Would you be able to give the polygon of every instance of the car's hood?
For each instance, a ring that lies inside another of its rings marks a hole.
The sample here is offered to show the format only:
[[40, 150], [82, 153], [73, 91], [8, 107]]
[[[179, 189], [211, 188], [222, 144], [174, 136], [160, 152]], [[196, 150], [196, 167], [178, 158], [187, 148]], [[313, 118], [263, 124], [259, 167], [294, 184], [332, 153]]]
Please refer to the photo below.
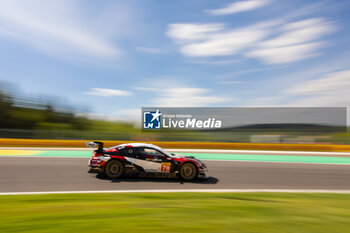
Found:
[[193, 156], [181, 155], [176, 154], [172, 156], [174, 157], [172, 158], [184, 158], [192, 160], [199, 164], [201, 166], [206, 168], [206, 166], [204, 162], [198, 159]]
[[197, 161], [202, 162], [202, 161], [193, 156], [181, 155], [176, 154], [172, 157], [175, 158], [183, 158], [192, 159]]
[[195, 159], [195, 157], [194, 156], [190, 156], [182, 155], [175, 154], [174, 156], [173, 154], [173, 158], [190, 158]]

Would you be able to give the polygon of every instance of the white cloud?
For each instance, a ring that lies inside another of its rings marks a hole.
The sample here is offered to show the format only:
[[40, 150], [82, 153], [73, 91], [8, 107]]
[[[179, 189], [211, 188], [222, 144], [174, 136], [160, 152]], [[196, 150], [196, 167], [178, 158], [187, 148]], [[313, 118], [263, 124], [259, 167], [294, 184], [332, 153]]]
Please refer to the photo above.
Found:
[[[86, 14], [84, 2], [64, 0], [58, 1], [53, 1], [35, 0], [31, 1], [5, 0], [0, 2], [0, 36], [22, 43], [28, 46], [33, 47], [43, 52], [51, 55], [70, 59], [74, 56], [86, 59], [109, 59], [120, 56], [121, 52], [119, 48], [114, 44], [115, 34], [116, 30], [111, 28], [110, 20], [107, 16], [103, 9], [95, 15]], [[129, 17], [125, 10], [120, 18], [116, 17], [112, 27], [119, 28], [118, 34], [122, 34], [126, 27], [120, 27], [118, 20], [122, 21]]]
[[200, 24], [196, 23], [198, 24], [172, 24], [168, 25], [168, 28], [167, 35], [171, 38], [178, 41], [185, 40], [202, 40], [208, 37], [212, 33], [220, 31], [224, 28], [224, 24]]
[[310, 41], [315, 40], [333, 31], [334, 27], [332, 24], [321, 18], [311, 18], [311, 19], [299, 21], [291, 23], [284, 25], [283, 29], [284, 33], [281, 35], [272, 39], [260, 43], [260, 46], [265, 47], [279, 47], [292, 45], [299, 44]]
[[132, 88], [136, 90], [147, 91], [157, 91], [158, 89], [157, 88], [147, 87], [134, 87]]
[[350, 70], [343, 70], [345, 71], [334, 72], [324, 76], [324, 77], [304, 82], [296, 85], [285, 91], [286, 94], [293, 95], [317, 95], [344, 96], [347, 100], [349, 105], [350, 93]]
[[[350, 105], [349, 98], [350, 100], [350, 70], [346, 70], [331, 72], [325, 75], [320, 75], [322, 73], [322, 69], [317, 76], [311, 80], [306, 81], [302, 80], [288, 88], [281, 91], [274, 96], [264, 98], [260, 98], [251, 102], [254, 104], [260, 102], [262, 106], [266, 106], [267, 103], [272, 103], [277, 106], [310, 107], [349, 107]], [[315, 77], [314, 72], [306, 71], [305, 76]]]
[[[350, 92], [348, 91], [350, 87], [350, 70], [343, 68], [347, 67], [349, 62], [339, 62], [339, 59], [334, 59], [336, 62], [329, 61], [324, 64], [319, 64], [310, 69], [288, 73], [285, 75], [278, 75], [278, 80], [284, 81], [273, 88], [276, 90], [273, 95], [270, 95], [269, 89], [263, 96], [259, 96], [256, 98], [249, 98], [247, 102], [249, 106], [269, 106], [298, 107], [302, 106], [309, 107], [342, 107], [346, 106], [350, 107]], [[276, 83], [277, 79], [274, 79], [275, 81], [269, 80]]]
[[171, 88], [164, 90], [160, 92], [158, 97], [152, 100], [152, 103], [158, 106], [171, 107], [202, 107], [229, 101], [228, 98], [212, 96], [207, 93], [211, 92], [207, 89], [200, 88], [182, 87], [176, 88]]
[[234, 99], [223, 96], [217, 96], [210, 94], [210, 90], [205, 88], [201, 88], [186, 86], [178, 82], [174, 82], [173, 80], [166, 80], [162, 79], [161, 81], [157, 81], [153, 82], [159, 84], [155, 87], [147, 88], [149, 87], [135, 87], [135, 89], [153, 92], [154, 96], [151, 100], [151, 105], [155, 106], [166, 107], [204, 107], [216, 105], [222, 103], [226, 103]]
[[241, 12], [253, 10], [264, 6], [268, 4], [271, 1], [265, 0], [247, 0], [249, 1], [234, 2], [230, 4], [223, 8], [211, 10], [205, 10], [205, 12], [211, 15], [224, 15], [233, 14]]
[[135, 47], [135, 51], [136, 49], [137, 51], [151, 54], [160, 54], [161, 52], [162, 51], [158, 48], [146, 47]]
[[321, 47], [321, 43], [307, 43], [303, 44], [289, 46], [268, 48], [256, 49], [245, 54], [248, 56], [262, 59], [265, 63], [272, 64], [278, 64], [292, 62], [312, 57], [317, 55], [316, 50]]
[[263, 71], [272, 70], [277, 68], [273, 67], [265, 67], [263, 68], [250, 68], [242, 70], [239, 70], [234, 72], [226, 73], [228, 74], [219, 75], [216, 77], [223, 78], [228, 78], [233, 77], [240, 76], [252, 73], [255, 73]]
[[[265, 21], [242, 28], [230, 29], [227, 25], [220, 23], [205, 24], [193, 23], [170, 24], [166, 33], [179, 47], [180, 53], [188, 57], [203, 57], [220, 56], [241, 55], [256, 58], [267, 64], [276, 64], [289, 63], [320, 55], [320, 49], [328, 43], [323, 40], [325, 36], [335, 31], [336, 28], [334, 23], [322, 18], [311, 18], [294, 22], [290, 22], [295, 16], [291, 14], [278, 19]], [[247, 1], [233, 3], [222, 9], [214, 10], [209, 11], [213, 14], [225, 14], [238, 12], [267, 4], [269, 1]], [[304, 14], [310, 10], [307, 9], [295, 15]]]
[[274, 38], [260, 42], [256, 47], [244, 54], [249, 57], [256, 57], [269, 64], [276, 64], [292, 62], [315, 56], [319, 54], [317, 50], [325, 44], [319, 41], [321, 37], [334, 31], [335, 27], [329, 22], [320, 18], [311, 18], [313, 19], [304, 20], [291, 23], [284, 25], [282, 29], [282, 33]]
[[223, 56], [235, 54], [247, 47], [253, 44], [267, 36], [268, 32], [263, 26], [254, 26], [246, 28], [242, 28], [235, 30], [225, 30], [224, 25], [220, 24], [180, 24], [176, 24], [176, 27], [170, 25], [167, 34], [169, 36], [177, 42], [183, 42], [180, 51], [183, 55], [193, 57]]
[[91, 91], [85, 93], [85, 94], [99, 96], [103, 96], [107, 97], [114, 96], [128, 96], [132, 95], [132, 93], [127, 91], [120, 90], [114, 89], [96, 88], [92, 88]]
[[253, 43], [258, 41], [266, 35], [265, 31], [261, 30], [248, 30], [244, 29], [240, 30], [224, 33], [214, 35], [209, 39], [203, 42], [191, 44], [186, 45], [182, 47], [180, 51], [187, 56], [198, 57], [217, 56], [230, 55], [235, 54]]

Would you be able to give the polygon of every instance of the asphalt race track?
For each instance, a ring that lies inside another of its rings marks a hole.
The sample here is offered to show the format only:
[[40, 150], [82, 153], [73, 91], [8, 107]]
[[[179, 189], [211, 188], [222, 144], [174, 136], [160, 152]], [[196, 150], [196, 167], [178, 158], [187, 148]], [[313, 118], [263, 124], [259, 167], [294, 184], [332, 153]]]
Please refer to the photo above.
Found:
[[87, 162], [89, 158], [59, 158], [31, 157], [27, 158], [19, 157], [0, 157], [0, 192], [24, 192], [57, 191], [112, 190], [126, 190], [179, 189], [311, 189], [334, 190], [350, 190], [350, 165], [293, 163], [263, 162], [216, 161], [206, 161], [209, 171], [210, 178], [206, 180], [198, 180], [191, 182], [184, 182], [179, 179], [157, 178], [142, 178], [134, 177], [124, 178], [117, 180], [111, 180], [103, 176], [88, 172]]

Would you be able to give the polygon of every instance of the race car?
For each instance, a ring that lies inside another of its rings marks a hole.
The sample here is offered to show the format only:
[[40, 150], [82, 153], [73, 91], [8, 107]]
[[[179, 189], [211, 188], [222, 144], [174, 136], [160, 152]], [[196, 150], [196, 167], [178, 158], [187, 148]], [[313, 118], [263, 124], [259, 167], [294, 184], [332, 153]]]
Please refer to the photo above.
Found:
[[184, 180], [189, 181], [197, 178], [208, 178], [206, 165], [201, 161], [192, 156], [177, 155], [170, 153], [155, 145], [143, 143], [131, 143], [118, 145], [113, 147], [104, 149], [103, 146], [103, 142], [94, 141], [92, 142], [87, 142], [86, 145], [92, 148], [99, 147], [93, 151], [93, 155], [88, 164], [91, 172], [105, 173], [109, 178], [116, 179], [122, 177], [127, 172], [133, 172], [137, 174], [170, 175], [178, 176]]

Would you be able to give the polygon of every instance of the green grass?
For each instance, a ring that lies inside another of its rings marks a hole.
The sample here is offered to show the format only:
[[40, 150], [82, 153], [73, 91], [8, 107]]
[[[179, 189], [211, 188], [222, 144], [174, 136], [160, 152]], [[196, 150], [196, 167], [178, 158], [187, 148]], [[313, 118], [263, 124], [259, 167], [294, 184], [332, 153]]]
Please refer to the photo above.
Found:
[[61, 194], [39, 195], [0, 196], [0, 232], [130, 232], [159, 232], [163, 233], [176, 232], [267, 232], [271, 233], [280, 232], [293, 233], [310, 232], [342, 232], [350, 232], [350, 195], [342, 194], [305, 194], [259, 193], [165, 193], [161, 194], [153, 193], [149, 194]]

